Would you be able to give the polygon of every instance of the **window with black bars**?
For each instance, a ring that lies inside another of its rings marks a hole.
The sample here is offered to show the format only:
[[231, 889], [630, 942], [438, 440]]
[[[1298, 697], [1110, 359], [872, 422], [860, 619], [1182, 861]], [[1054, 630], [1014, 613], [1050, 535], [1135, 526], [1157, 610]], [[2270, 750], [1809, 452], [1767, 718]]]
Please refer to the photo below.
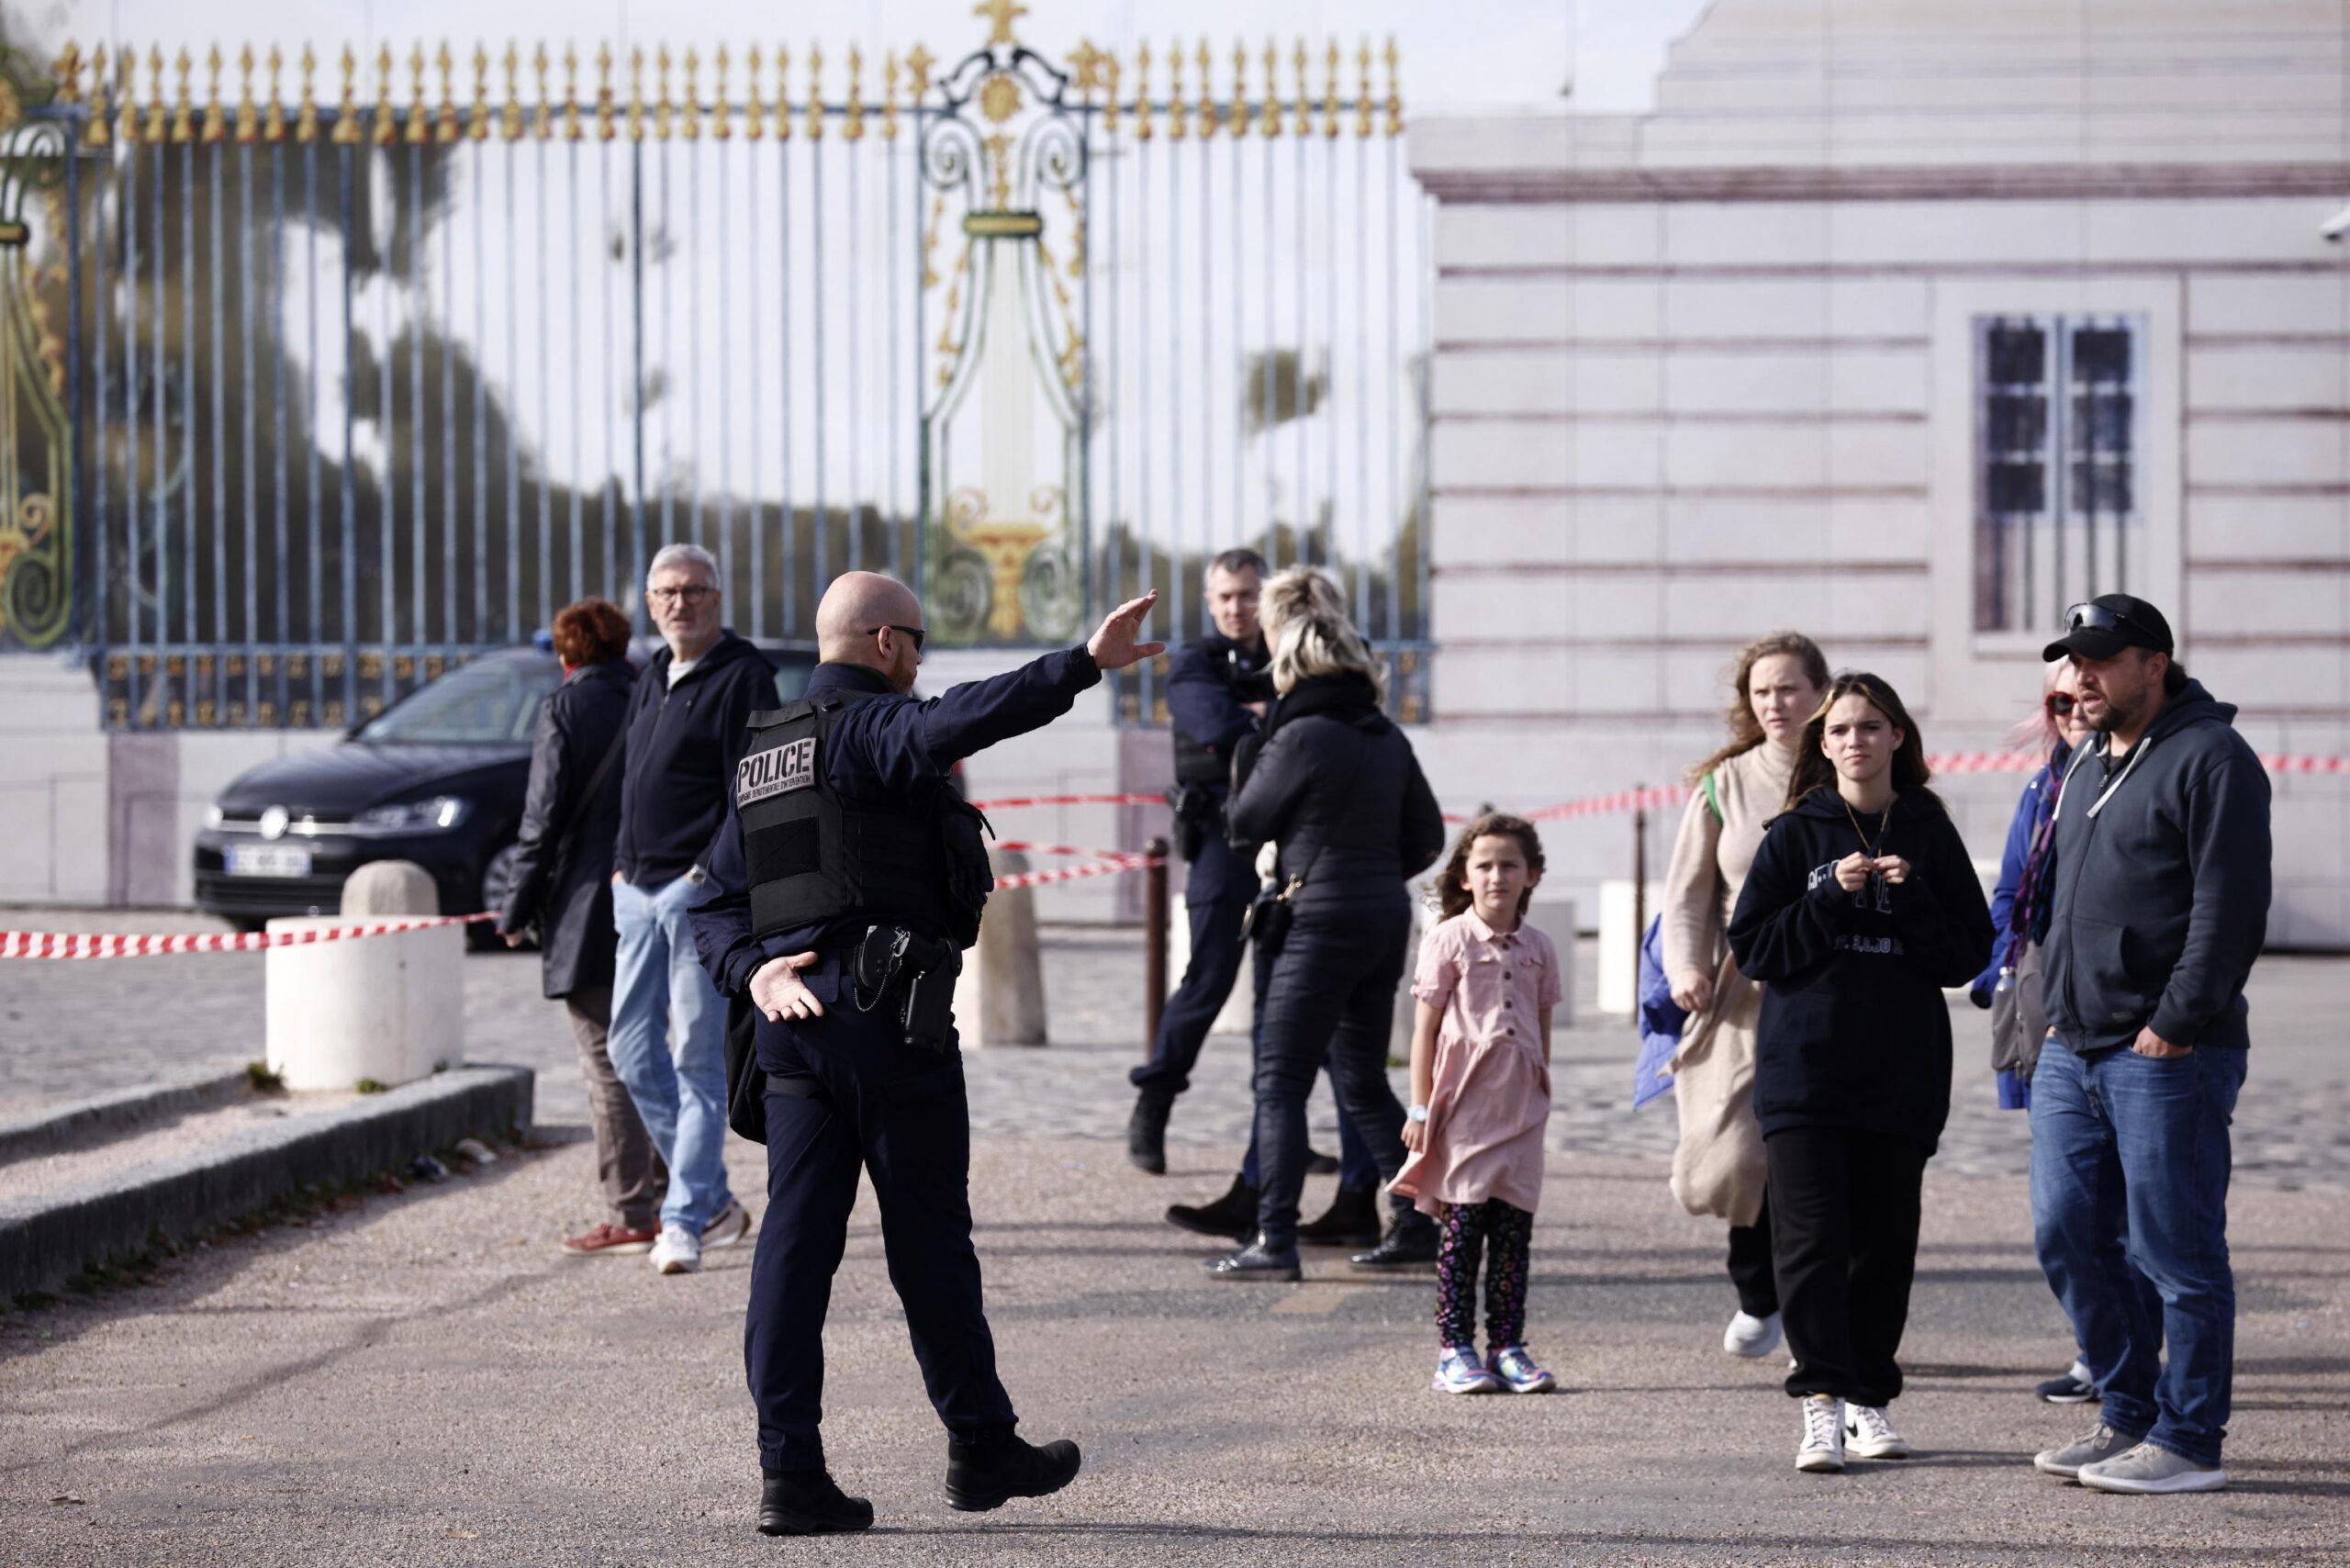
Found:
[[1976, 496], [1975, 626], [1983, 632], [2034, 632], [2060, 625], [2067, 605], [2097, 594], [2126, 589], [2141, 527], [2135, 483], [2143, 319], [2133, 316], [1987, 316], [1976, 321]]

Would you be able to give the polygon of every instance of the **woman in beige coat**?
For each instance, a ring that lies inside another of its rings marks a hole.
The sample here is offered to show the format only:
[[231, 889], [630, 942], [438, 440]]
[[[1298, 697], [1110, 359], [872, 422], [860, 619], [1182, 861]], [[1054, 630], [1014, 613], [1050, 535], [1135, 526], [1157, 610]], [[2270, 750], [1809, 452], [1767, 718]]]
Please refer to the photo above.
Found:
[[1689, 774], [1694, 789], [1672, 853], [1663, 895], [1661, 935], [1662, 962], [1674, 1002], [1689, 1014], [1668, 1070], [1673, 1077], [1681, 1128], [1670, 1184], [1686, 1212], [1729, 1220], [1729, 1271], [1740, 1302], [1722, 1341], [1728, 1352], [1755, 1359], [1770, 1353], [1781, 1338], [1765, 1195], [1763, 1148], [1751, 1104], [1760, 988], [1739, 973], [1722, 935], [1768, 823], [1782, 811], [1801, 732], [1830, 682], [1830, 669], [1818, 645], [1799, 633], [1781, 632], [1746, 645], [1735, 661], [1729, 743]]

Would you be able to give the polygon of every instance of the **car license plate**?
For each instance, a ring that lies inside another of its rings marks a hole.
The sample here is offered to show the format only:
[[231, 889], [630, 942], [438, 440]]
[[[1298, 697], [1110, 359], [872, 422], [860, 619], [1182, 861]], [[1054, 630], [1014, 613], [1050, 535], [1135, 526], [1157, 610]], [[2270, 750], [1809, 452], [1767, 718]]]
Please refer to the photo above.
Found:
[[227, 870], [232, 876], [294, 878], [308, 877], [311, 871], [311, 851], [302, 846], [276, 845], [229, 846], [227, 852]]

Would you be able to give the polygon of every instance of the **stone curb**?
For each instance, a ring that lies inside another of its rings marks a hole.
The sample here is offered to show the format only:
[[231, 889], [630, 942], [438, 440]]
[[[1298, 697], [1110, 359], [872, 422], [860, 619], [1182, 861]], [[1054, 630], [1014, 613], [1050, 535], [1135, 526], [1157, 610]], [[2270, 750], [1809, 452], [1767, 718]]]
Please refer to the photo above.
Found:
[[55, 1289], [87, 1268], [140, 1256], [161, 1243], [179, 1243], [243, 1217], [308, 1185], [323, 1182], [349, 1182], [403, 1168], [420, 1153], [449, 1147], [465, 1137], [493, 1138], [532, 1124], [535, 1074], [524, 1067], [476, 1066], [455, 1069], [333, 1111], [246, 1131], [192, 1155], [152, 1163], [44, 1196], [0, 1204], [0, 1306], [21, 1294]]
[[0, 1121], [0, 1164], [83, 1147], [135, 1133], [163, 1118], [218, 1108], [243, 1099], [253, 1091], [248, 1073], [241, 1070], [186, 1081], [112, 1092]]

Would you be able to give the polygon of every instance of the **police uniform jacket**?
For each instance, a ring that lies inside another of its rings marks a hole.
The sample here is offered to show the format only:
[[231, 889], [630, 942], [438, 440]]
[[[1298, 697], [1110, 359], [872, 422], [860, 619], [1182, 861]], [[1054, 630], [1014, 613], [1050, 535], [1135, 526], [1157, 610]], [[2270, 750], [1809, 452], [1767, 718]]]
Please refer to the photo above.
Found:
[[[1220, 805], [1228, 798], [1232, 759], [1240, 742], [1258, 729], [1258, 718], [1244, 706], [1228, 676], [1236, 664], [1250, 674], [1261, 669], [1265, 659], [1261, 646], [1238, 644], [1213, 632], [1179, 648], [1171, 657], [1166, 692], [1169, 714], [1178, 747], [1178, 779], [1207, 789]], [[1234, 852], [1219, 830], [1209, 834], [1191, 866], [1185, 888], [1186, 902], [1199, 904], [1254, 892], [1255, 879], [1247, 856]], [[1196, 758], [1200, 778], [1189, 778], [1182, 763], [1187, 753]]]

